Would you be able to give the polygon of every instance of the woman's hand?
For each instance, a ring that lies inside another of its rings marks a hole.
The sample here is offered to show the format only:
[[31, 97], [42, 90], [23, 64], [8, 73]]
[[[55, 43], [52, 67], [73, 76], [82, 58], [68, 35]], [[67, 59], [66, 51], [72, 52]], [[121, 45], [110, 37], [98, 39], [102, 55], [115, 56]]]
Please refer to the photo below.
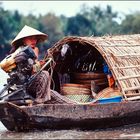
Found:
[[27, 61], [29, 57], [28, 56], [25, 52], [21, 52], [17, 54], [14, 58], [16, 63], [20, 63], [25, 62]]

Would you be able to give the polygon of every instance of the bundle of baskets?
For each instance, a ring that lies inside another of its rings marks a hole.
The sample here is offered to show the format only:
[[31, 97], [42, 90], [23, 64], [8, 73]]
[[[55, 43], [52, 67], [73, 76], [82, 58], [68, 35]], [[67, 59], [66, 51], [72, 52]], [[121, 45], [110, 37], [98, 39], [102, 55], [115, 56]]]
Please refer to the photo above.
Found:
[[62, 84], [61, 87], [61, 93], [65, 96], [71, 99], [72, 100], [79, 102], [90, 102], [88, 101], [92, 100], [92, 96], [91, 91], [89, 86], [80, 84], [74, 84], [68, 83], [70, 84]]
[[106, 75], [103, 73], [99, 73], [90, 72], [86, 73], [73, 73], [72, 75], [72, 79], [74, 83], [88, 85], [86, 86], [91, 86], [91, 83], [94, 82], [96, 87], [97, 86], [99, 87], [99, 91], [100, 91], [109, 85], [108, 84], [108, 83]]

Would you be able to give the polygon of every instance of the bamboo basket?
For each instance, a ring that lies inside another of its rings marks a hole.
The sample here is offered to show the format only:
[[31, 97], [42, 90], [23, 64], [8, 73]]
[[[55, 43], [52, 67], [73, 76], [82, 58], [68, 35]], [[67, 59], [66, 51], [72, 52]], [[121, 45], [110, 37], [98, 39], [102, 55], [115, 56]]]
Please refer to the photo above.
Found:
[[103, 73], [99, 73], [89, 72], [87, 73], [73, 73], [73, 82], [77, 84], [83, 84], [89, 86], [91, 89], [91, 84], [93, 81], [95, 85], [95, 89], [99, 88], [98, 89], [96, 92], [98, 92], [107, 87], [108, 87], [108, 83], [106, 75]]
[[108, 83], [107, 79], [98, 79], [94, 80], [75, 80], [74, 82], [79, 84], [83, 84], [90, 85], [92, 81], [95, 82], [95, 85], [107, 85]]
[[87, 73], [73, 73], [72, 75], [74, 79], [78, 79], [81, 80], [79, 79], [84, 80], [89, 80], [98, 79], [102, 79], [106, 78], [106, 75], [103, 73], [99, 73], [89, 72]]
[[119, 89], [115, 89], [108, 87], [98, 93], [95, 97], [95, 99], [109, 98], [119, 96], [123, 96], [123, 94], [121, 93]]
[[72, 100], [79, 102], [87, 102], [91, 100], [92, 98], [92, 94], [89, 86], [84, 85], [80, 84], [62, 84], [61, 87], [61, 91], [62, 95], [66, 96], [67, 97]]

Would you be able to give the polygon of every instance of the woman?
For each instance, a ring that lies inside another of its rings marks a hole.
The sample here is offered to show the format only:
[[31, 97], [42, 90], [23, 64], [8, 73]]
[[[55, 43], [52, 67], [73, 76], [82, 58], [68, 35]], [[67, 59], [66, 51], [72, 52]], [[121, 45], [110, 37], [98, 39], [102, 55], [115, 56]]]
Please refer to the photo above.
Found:
[[[38, 60], [39, 52], [39, 50], [36, 45], [41, 42], [45, 41], [47, 39], [48, 35], [41, 32], [37, 30], [26, 25], [23, 28], [15, 38], [12, 42], [12, 48], [10, 52], [11, 53], [12, 53], [17, 49], [22, 46], [28, 46], [32, 48], [36, 56], [35, 64], [33, 65], [32, 69], [32, 73], [34, 73], [38, 71], [45, 63], [46, 62], [42, 60], [40, 61]], [[46, 71], [42, 71], [31, 84], [27, 89], [27, 90], [31, 96], [32, 95], [35, 99], [35, 102], [40, 103], [46, 102], [46, 101], [50, 100], [50, 77], [48, 72]], [[15, 60], [16, 63], [25, 62], [28, 58], [26, 54], [27, 53], [21, 52], [20, 53], [16, 55]]]

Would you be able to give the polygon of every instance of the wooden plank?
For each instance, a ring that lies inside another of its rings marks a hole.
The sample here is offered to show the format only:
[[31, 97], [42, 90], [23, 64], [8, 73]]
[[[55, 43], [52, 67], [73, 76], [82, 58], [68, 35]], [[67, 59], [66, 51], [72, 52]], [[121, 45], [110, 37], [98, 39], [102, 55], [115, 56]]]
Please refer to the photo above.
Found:
[[134, 65], [132, 66], [127, 66], [117, 67], [113, 67], [113, 69], [127, 69], [136, 68], [140, 68], [140, 65]]
[[126, 92], [126, 91], [139, 90], [140, 88], [140, 86], [136, 86], [134, 87], [124, 88], [123, 91]]
[[134, 75], [132, 76], [126, 76], [118, 78], [118, 80], [125, 80], [129, 79], [136, 78], [140, 77], [140, 75]]
[[132, 100], [136, 100], [140, 99], [140, 96], [135, 96], [137, 97], [131, 97], [127, 98], [127, 100], [132, 101]]
[[[128, 58], [135, 57], [140, 57], [140, 54], [129, 54], [117, 55], [113, 54], [114, 57], [123, 57], [127, 58], [128, 56]], [[112, 56], [108, 54], [108, 57], [112, 57]]]
[[118, 44], [108, 45], [100, 44], [101, 46], [110, 47], [135, 47], [135, 46], [139, 47], [140, 45], [140, 44]]
[[140, 93], [127, 93], [126, 96], [129, 97], [136, 96], [140, 96]]

